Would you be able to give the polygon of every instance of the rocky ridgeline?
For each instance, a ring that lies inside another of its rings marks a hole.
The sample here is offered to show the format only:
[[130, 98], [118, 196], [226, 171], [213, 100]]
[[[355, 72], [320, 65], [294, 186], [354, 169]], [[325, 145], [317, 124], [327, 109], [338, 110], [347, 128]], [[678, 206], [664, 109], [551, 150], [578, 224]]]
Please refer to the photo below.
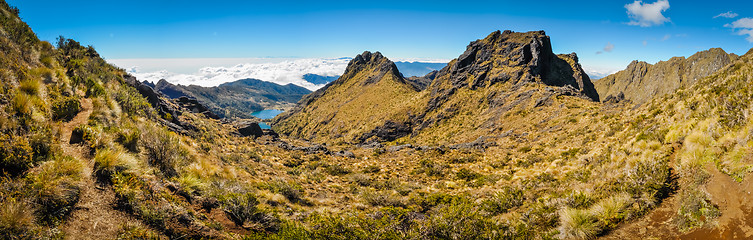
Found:
[[602, 97], [604, 102], [617, 102], [628, 100], [636, 104], [642, 104], [649, 101], [656, 96], [671, 93], [680, 88], [687, 88], [699, 80], [716, 72], [739, 57], [734, 54], [728, 54], [720, 48], [713, 48], [708, 50], [699, 52], [687, 58], [681, 57], [674, 57], [666, 61], [661, 61], [653, 65], [642, 61], [633, 61], [623, 70], [603, 78], [595, 82], [595, 87]]

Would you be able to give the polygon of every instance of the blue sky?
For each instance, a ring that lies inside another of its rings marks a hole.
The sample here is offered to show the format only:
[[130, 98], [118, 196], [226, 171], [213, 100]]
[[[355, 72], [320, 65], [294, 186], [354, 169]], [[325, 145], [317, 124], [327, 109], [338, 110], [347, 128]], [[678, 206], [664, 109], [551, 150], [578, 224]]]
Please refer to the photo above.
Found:
[[[642, 2], [632, 1], [421, 1], [223, 1], [163, 1], [159, 0], [105, 1], [74, 0], [68, 1], [8, 0], [10, 4], [19, 7], [22, 17], [43, 40], [53, 41], [59, 34], [94, 46], [106, 59], [157, 58], [320, 58], [351, 57], [365, 50], [380, 51], [389, 58], [415, 58], [452, 59], [461, 54], [469, 42], [484, 37], [493, 31], [509, 29], [515, 31], [545, 30], [551, 37], [555, 53], [577, 52], [585, 68], [592, 71], [612, 71], [622, 69], [633, 59], [654, 62], [676, 56], [688, 56], [698, 51], [718, 46], [729, 52], [743, 54], [753, 46], [745, 32], [752, 34], [753, 20], [747, 23], [746, 18], [753, 17], [753, 4], [742, 1], [708, 1], [650, 0]], [[631, 5], [635, 7], [632, 16], [627, 12]]]

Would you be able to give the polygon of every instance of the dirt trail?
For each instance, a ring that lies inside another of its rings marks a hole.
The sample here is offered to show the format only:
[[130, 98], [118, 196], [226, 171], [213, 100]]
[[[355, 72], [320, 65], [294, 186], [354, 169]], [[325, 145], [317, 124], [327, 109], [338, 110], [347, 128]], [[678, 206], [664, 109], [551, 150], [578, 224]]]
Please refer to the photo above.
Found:
[[80, 199], [70, 217], [61, 228], [66, 234], [66, 239], [114, 239], [122, 224], [139, 222], [136, 219], [122, 212], [113, 209], [113, 205], [115, 201], [115, 196], [113, 190], [98, 188], [92, 176], [94, 162], [85, 146], [77, 145], [72, 145], [68, 143], [73, 129], [80, 124], [85, 124], [92, 112], [92, 104], [91, 99], [82, 99], [82, 111], [74, 118], [61, 126], [61, 145], [63, 152], [67, 155], [77, 158], [84, 163], [83, 176]]
[[657, 208], [641, 219], [624, 225], [607, 235], [603, 239], [633, 239], [637, 238], [656, 239], [753, 239], [753, 200], [753, 184], [750, 179], [751, 175], [747, 176], [742, 182], [738, 183], [729, 176], [721, 172], [709, 164], [706, 170], [711, 174], [711, 178], [702, 188], [708, 192], [712, 203], [718, 206], [721, 216], [705, 226], [686, 233], [679, 232], [672, 220], [678, 209], [676, 196], [669, 197]]

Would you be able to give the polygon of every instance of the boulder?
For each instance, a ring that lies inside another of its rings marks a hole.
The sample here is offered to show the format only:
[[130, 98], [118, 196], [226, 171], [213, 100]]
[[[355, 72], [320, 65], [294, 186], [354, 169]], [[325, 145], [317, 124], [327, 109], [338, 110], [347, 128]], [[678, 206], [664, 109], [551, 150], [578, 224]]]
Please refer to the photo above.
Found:
[[252, 136], [256, 138], [257, 137], [261, 137], [264, 133], [258, 123], [254, 122], [246, 122], [237, 127], [237, 131], [241, 136], [246, 137]]

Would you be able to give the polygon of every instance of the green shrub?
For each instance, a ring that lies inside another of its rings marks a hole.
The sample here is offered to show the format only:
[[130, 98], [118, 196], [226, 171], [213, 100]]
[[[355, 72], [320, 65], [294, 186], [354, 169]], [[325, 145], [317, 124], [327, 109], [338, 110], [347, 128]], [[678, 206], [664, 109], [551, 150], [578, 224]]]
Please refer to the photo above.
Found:
[[269, 183], [270, 190], [273, 192], [278, 193], [286, 197], [289, 201], [294, 202], [302, 202], [304, 193], [302, 186], [298, 184], [281, 180], [276, 180]]
[[492, 238], [492, 234], [493, 224], [489, 219], [484, 217], [479, 213], [478, 209], [474, 208], [472, 204], [467, 202], [462, 202], [457, 204], [452, 204], [440, 205], [428, 213], [429, 215], [421, 230], [421, 235], [427, 239], [483, 239]]
[[392, 191], [365, 191], [361, 193], [361, 198], [368, 204], [375, 206], [380, 206], [403, 207], [406, 205], [402, 202], [401, 198]]
[[120, 128], [119, 129], [116, 136], [115, 141], [130, 151], [135, 153], [138, 152], [138, 143], [141, 133], [137, 128], [126, 125]]
[[153, 114], [153, 110], [151, 106], [147, 100], [143, 96], [138, 93], [136, 89], [123, 85], [118, 91], [115, 96], [115, 100], [119, 103], [123, 111], [131, 115], [135, 115], [140, 116], [145, 115], [149, 116]]
[[88, 78], [87, 78], [85, 83], [86, 87], [86, 91], [85, 93], [87, 98], [92, 97], [96, 97], [103, 96], [106, 92], [103, 86], [97, 81], [90, 77]]
[[60, 120], [69, 121], [75, 117], [81, 109], [81, 105], [79, 99], [73, 96], [68, 97], [60, 97], [54, 100], [51, 107], [52, 112], [52, 116], [54, 120]]
[[445, 193], [432, 193], [430, 194], [420, 194], [416, 196], [411, 197], [410, 202], [419, 207], [420, 212], [426, 212], [436, 206], [444, 204], [453, 204], [458, 203], [466, 200], [460, 196], [452, 195]]
[[456, 174], [456, 178], [462, 180], [468, 181], [469, 182], [478, 179], [482, 177], [482, 175], [466, 168], [461, 168]]
[[445, 164], [440, 164], [433, 161], [429, 159], [424, 159], [419, 162], [419, 166], [414, 172], [419, 174], [423, 173], [429, 176], [438, 176], [436, 177], [444, 176], [446, 170], [449, 166]]
[[0, 142], [4, 143], [0, 145], [0, 169], [4, 175], [9, 175], [14, 176], [19, 175], [33, 166], [33, 149], [29, 144], [28, 140], [4, 134], [0, 134]]
[[325, 168], [324, 168], [327, 173], [334, 176], [338, 176], [345, 175], [351, 173], [351, 170], [350, 170], [343, 166], [339, 164], [332, 164], [330, 165], [326, 165]]
[[525, 200], [524, 193], [521, 189], [505, 186], [492, 197], [488, 199], [483, 202], [484, 210], [485, 210], [493, 214], [500, 214], [505, 213], [511, 209], [522, 205]]
[[680, 203], [680, 207], [674, 220], [680, 230], [684, 232], [703, 225], [708, 222], [710, 222], [721, 215], [721, 213], [718, 208], [709, 200], [706, 193], [699, 189], [686, 189], [679, 194]]

